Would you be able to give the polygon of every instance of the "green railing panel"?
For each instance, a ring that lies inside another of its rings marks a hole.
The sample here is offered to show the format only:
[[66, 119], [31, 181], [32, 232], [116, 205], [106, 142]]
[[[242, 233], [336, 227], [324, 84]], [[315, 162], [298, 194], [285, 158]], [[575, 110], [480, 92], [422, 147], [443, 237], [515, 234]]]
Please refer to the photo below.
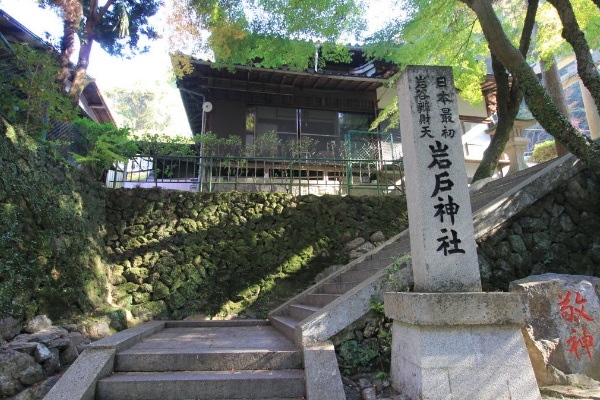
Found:
[[121, 164], [118, 170], [109, 172], [106, 187], [160, 187], [165, 189], [188, 190], [207, 192], [236, 190], [241, 191], [255, 191], [284, 192], [296, 194], [380, 195], [387, 194], [399, 194], [404, 192], [404, 174], [401, 160], [341, 159], [314, 158], [257, 158], [237, 157], [157, 156], [141, 155], [132, 159], [126, 164]]

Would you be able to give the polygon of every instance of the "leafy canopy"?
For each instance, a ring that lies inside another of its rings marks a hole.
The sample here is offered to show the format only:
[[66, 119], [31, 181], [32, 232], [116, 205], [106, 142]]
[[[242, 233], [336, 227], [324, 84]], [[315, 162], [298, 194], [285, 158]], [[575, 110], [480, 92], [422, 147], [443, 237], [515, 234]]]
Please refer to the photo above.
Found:
[[[80, 5], [83, 12], [78, 34], [83, 41], [85, 26], [92, 23], [93, 40], [99, 43], [101, 47], [111, 55], [130, 57], [138, 53], [146, 52], [149, 47], [145, 44], [143, 39], [153, 40], [158, 38], [159, 34], [151, 24], [149, 18], [155, 15], [163, 4], [163, 0], [110, 0], [102, 2], [95, 0], [79, 0]], [[63, 0], [39, 0], [40, 7], [53, 7], [65, 19], [71, 6], [69, 1]]]
[[44, 131], [48, 129], [53, 123], [73, 121], [76, 117], [76, 112], [65, 92], [55, 79], [60, 69], [55, 59], [49, 53], [36, 49], [25, 43], [18, 43], [11, 46], [7, 57], [0, 59], [0, 111], [14, 123], [22, 126], [24, 130], [38, 139], [42, 139]]
[[[216, 0], [209, 1], [188, 0], [174, 0], [174, 12], [170, 21], [176, 35], [192, 33], [186, 38], [196, 40], [194, 48], [213, 52], [216, 67], [230, 67], [236, 64], [253, 65], [259, 67], [274, 68], [286, 65], [292, 69], [305, 69], [314, 66], [315, 46], [322, 46], [320, 62], [327, 60], [347, 60], [349, 56], [347, 49], [340, 44], [342, 37], [350, 32], [362, 32], [366, 26], [359, 3], [352, 0]], [[200, 34], [203, 30], [209, 32], [209, 36]]]

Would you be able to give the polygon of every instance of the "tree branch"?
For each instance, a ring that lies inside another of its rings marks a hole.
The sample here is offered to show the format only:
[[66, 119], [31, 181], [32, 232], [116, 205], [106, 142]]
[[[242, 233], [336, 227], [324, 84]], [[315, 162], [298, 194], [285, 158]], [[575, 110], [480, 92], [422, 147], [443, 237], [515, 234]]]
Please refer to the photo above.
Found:
[[524, 93], [529, 108], [534, 116], [550, 134], [564, 143], [571, 152], [588, 165], [592, 171], [600, 171], [600, 146], [586, 137], [578, 130], [561, 114], [552, 100], [537, 78], [535, 74], [522, 55], [512, 44], [506, 35], [494, 10], [489, 0], [461, 0], [466, 4], [477, 14], [484, 34], [492, 51], [519, 82], [520, 86]]
[[582, 81], [593, 97], [596, 106], [600, 111], [600, 75], [597, 70], [591, 54], [589, 45], [584, 34], [579, 27], [576, 17], [571, 4], [568, 0], [548, 0], [554, 7], [557, 11], [563, 25], [562, 36], [572, 47], [577, 60], [577, 67], [578, 73]]
[[529, 51], [533, 30], [535, 26], [536, 20], [535, 20], [539, 3], [539, 0], [529, 0], [528, 3], [527, 11], [522, 31], [520, 40], [519, 51], [521, 52], [522, 56], [526, 58]]
[[466, 48], [473, 34], [475, 23], [476, 25], [477, 19], [474, 19], [471, 25], [470, 31], [468, 36], [466, 40], [463, 42], [450, 62], [451, 65], [459, 56], [463, 54], [461, 50], [464, 48]]
[[97, 14], [99, 20], [102, 19], [110, 7], [114, 4], [116, 0], [108, 0], [105, 5], [101, 8]]

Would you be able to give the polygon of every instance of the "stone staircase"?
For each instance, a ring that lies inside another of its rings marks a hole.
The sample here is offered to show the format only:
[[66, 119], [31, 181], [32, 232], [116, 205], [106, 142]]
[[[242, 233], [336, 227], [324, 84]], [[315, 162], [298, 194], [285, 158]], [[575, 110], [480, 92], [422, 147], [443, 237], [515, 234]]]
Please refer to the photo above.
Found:
[[280, 399], [301, 399], [305, 393], [304, 373], [302, 365], [302, 354], [299, 348], [281, 336], [264, 320], [252, 321], [233, 321], [220, 324], [185, 322], [169, 322], [164, 329], [126, 349], [116, 353], [114, 374], [98, 381], [96, 399], [100, 400], [119, 399], [171, 400], [184, 399], [262, 399], [271, 398], [275, 392]]
[[[402, 257], [410, 252], [409, 236], [401, 233], [367, 254], [350, 263], [270, 313], [269, 319], [273, 325], [289, 338], [299, 344], [303, 344], [302, 321], [308, 321], [332, 304], [345, 303], [348, 297], [352, 297], [352, 290], [376, 275]], [[367, 308], [370, 303], [367, 298]], [[296, 327], [300, 327], [298, 332]]]
[[[279, 399], [344, 400], [345, 396], [333, 347], [329, 339], [369, 311], [371, 299], [389, 289], [391, 276], [395, 290], [409, 289], [412, 284], [412, 268], [403, 268], [402, 256], [410, 254], [410, 238], [407, 230], [390, 239], [370, 252], [351, 262], [271, 312], [268, 320], [210, 321], [154, 321], [122, 332], [94, 343], [87, 348], [47, 396], [45, 400], [84, 399], [116, 399], [120, 400], [135, 399]], [[480, 238], [501, 226], [506, 221], [579, 171], [583, 166], [572, 156], [566, 156], [559, 159], [489, 183], [472, 191], [471, 198], [476, 238]]]
[[[410, 254], [410, 241], [408, 229], [372, 251], [347, 265], [271, 312], [269, 318], [273, 325], [289, 338], [300, 345], [327, 340], [334, 335], [369, 311], [369, 303], [372, 296], [379, 297], [390, 285], [389, 267], [399, 260]], [[544, 163], [497, 180], [489, 180], [482, 186], [473, 187], [471, 191], [471, 204], [474, 218], [476, 239], [481, 237], [535, 201], [581, 169], [582, 165], [574, 156], [568, 155], [559, 159]], [[394, 289], [411, 287], [412, 283], [412, 268], [404, 268], [397, 272], [393, 278]], [[529, 184], [536, 181], [535, 188], [531, 188]]]
[[[273, 400], [304, 399], [306, 394], [302, 350], [278, 332], [265, 320], [235, 320], [231, 321], [154, 321], [116, 334], [96, 342], [89, 346], [69, 369], [66, 374], [73, 372], [75, 376], [63, 377], [60, 382], [66, 385], [56, 385], [44, 399], [151, 400], [216, 399], [269, 399]], [[80, 383], [78, 378], [88, 381], [84, 390], [77, 387]]]

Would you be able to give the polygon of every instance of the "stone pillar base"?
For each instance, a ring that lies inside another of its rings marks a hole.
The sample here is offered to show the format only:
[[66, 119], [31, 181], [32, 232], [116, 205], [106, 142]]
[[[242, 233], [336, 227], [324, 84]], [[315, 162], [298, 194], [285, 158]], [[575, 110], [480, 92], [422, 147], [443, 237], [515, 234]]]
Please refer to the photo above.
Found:
[[510, 161], [510, 165], [509, 170], [507, 174], [511, 174], [528, 168], [524, 158], [524, 153], [527, 147], [531, 141], [531, 139], [523, 137], [517, 136], [511, 136], [508, 141], [505, 147], [505, 152], [508, 156]]
[[525, 316], [525, 297], [510, 293], [385, 293], [385, 315], [394, 319], [393, 332], [391, 377], [395, 388], [412, 399], [461, 399], [496, 400], [505, 399], [536, 400], [541, 398], [520, 328]]

